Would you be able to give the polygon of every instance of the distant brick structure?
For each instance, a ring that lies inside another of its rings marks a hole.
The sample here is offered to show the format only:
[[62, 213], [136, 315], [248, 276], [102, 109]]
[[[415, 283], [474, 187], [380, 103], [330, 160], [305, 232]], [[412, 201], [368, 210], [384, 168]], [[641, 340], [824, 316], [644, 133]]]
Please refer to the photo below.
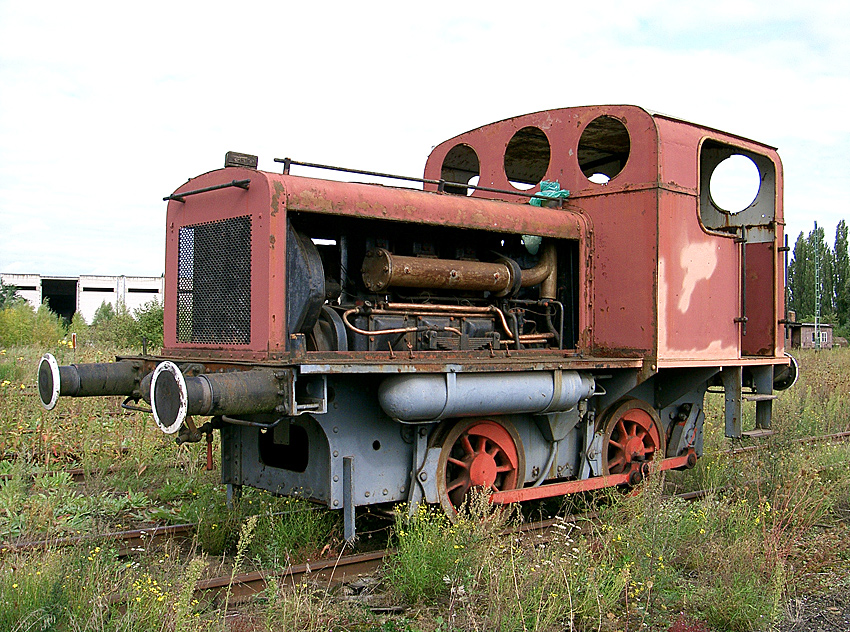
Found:
[[[786, 326], [786, 346], [792, 348], [811, 349], [816, 347], [815, 323], [791, 323]], [[834, 345], [833, 328], [831, 324], [820, 323], [818, 327], [820, 339], [820, 348], [825, 349], [832, 349]]]

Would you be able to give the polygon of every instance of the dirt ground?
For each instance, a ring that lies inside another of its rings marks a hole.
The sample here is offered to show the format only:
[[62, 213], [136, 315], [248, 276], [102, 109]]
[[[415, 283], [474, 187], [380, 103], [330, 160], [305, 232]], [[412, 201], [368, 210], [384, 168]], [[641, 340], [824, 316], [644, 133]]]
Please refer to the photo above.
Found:
[[850, 632], [850, 588], [841, 588], [823, 595], [795, 598], [787, 607], [787, 619], [777, 627], [777, 631], [782, 632]]

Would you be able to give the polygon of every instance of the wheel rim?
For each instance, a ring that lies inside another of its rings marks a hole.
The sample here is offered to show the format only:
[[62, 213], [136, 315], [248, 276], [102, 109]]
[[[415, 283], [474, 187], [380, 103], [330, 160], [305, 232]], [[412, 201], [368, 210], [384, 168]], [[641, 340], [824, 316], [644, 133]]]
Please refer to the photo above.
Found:
[[656, 412], [646, 404], [637, 400], [627, 400], [611, 411], [605, 424], [605, 438], [603, 444], [603, 473], [607, 475], [627, 472], [635, 462], [649, 461], [657, 456], [664, 457], [664, 451], [660, 421]]
[[497, 491], [515, 489], [522, 484], [524, 468], [524, 457], [519, 440], [512, 431], [500, 424], [489, 420], [475, 420], [457, 423], [449, 432], [443, 441], [437, 472], [437, 485], [442, 507], [448, 515], [454, 516], [470, 490], [475, 487]]

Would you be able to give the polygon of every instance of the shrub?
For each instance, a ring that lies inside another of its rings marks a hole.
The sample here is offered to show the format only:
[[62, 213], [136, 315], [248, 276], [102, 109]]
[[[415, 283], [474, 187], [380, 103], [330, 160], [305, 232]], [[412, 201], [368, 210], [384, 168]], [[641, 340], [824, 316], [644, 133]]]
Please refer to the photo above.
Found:
[[163, 326], [164, 314], [163, 305], [158, 299], [154, 299], [133, 311], [138, 324], [138, 333], [142, 338], [146, 338], [149, 346], [161, 348], [163, 344]]
[[452, 524], [441, 509], [422, 504], [409, 517], [401, 507], [396, 515], [395, 529], [396, 551], [389, 565], [388, 576], [389, 582], [403, 597], [412, 602], [431, 601], [448, 593], [453, 579], [465, 574], [469, 567], [470, 555], [476, 553], [468, 548], [468, 524], [461, 521], [456, 525]]
[[126, 349], [140, 346], [141, 337], [139, 324], [123, 302], [119, 302], [117, 308], [113, 308], [111, 304], [104, 301], [96, 311], [92, 321], [90, 330], [93, 341], [101, 345], [115, 349]]
[[47, 304], [42, 304], [36, 312], [27, 302], [17, 302], [0, 312], [0, 345], [5, 347], [35, 344], [41, 346], [53, 346], [66, 334], [60, 318], [50, 310]]
[[301, 557], [316, 556], [324, 544], [332, 540], [339, 524], [335, 512], [331, 512], [301, 499], [288, 497], [282, 498], [272, 498], [266, 494], [259, 497], [265, 500], [258, 500], [259, 519], [250, 549], [252, 556], [266, 565], [288, 563]]
[[78, 312], [75, 312], [69, 325], [68, 330], [69, 334], [73, 333], [77, 335], [77, 343], [79, 347], [90, 343], [91, 339], [90, 327], [86, 322], [84, 317]]

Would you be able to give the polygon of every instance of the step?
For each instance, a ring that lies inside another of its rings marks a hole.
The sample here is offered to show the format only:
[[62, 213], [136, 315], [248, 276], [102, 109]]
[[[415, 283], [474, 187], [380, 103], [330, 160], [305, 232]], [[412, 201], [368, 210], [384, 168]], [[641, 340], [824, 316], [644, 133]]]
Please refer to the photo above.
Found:
[[773, 394], [743, 394], [742, 398], [747, 401], [769, 401], [774, 400], [778, 398], [778, 396]]
[[756, 438], [760, 438], [772, 436], [775, 434], [775, 431], [771, 429], [756, 428], [756, 429], [742, 432], [742, 436], [755, 439]]

